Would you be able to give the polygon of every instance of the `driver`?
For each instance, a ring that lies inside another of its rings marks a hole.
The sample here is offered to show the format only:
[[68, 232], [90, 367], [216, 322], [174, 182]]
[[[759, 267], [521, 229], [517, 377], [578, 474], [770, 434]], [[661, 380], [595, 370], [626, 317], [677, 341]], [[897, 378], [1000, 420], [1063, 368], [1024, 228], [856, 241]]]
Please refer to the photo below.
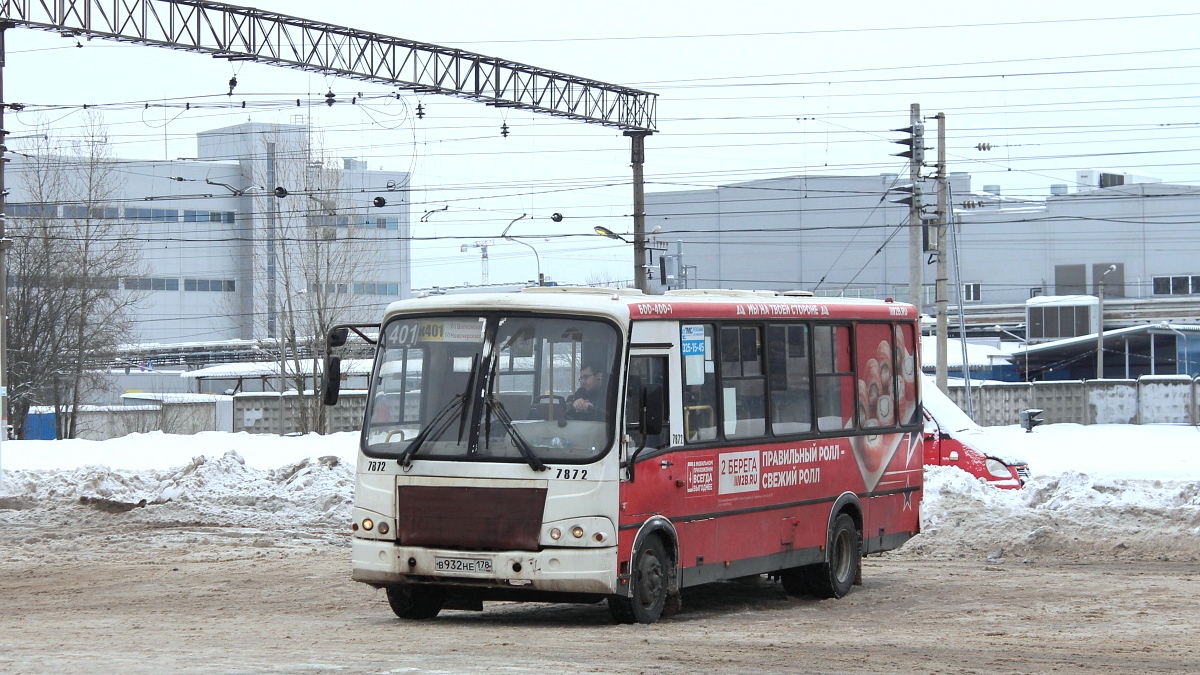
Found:
[[580, 387], [568, 401], [567, 416], [572, 419], [587, 420], [603, 420], [605, 416], [606, 393], [607, 389], [606, 374], [600, 363], [588, 363], [580, 372], [579, 381]]

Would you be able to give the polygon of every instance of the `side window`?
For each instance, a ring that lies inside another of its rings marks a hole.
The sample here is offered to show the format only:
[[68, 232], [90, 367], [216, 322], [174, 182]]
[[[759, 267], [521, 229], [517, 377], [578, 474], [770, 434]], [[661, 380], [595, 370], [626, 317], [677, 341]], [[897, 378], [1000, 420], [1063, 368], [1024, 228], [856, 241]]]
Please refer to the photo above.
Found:
[[[661, 385], [665, 401], [670, 401], [667, 373], [667, 358], [658, 356], [636, 356], [630, 358], [627, 386], [626, 421], [626, 428], [638, 421], [637, 417], [642, 404], [641, 397], [643, 387], [647, 385]], [[669, 445], [670, 431], [669, 406], [664, 410], [663, 429], [659, 434], [648, 436], [646, 440], [646, 448], [660, 448]], [[640, 444], [640, 437], [634, 440]]]
[[377, 374], [377, 392], [373, 402], [370, 424], [390, 424], [419, 422], [421, 415], [422, 392], [421, 375], [425, 349], [421, 348], [401, 348], [387, 351], [388, 360], [382, 363]]
[[710, 324], [683, 324], [681, 328], [681, 349], [683, 364], [683, 404], [685, 443], [695, 443], [715, 440], [717, 423], [717, 393], [714, 327]]
[[906, 425], [918, 423], [922, 417], [917, 405], [918, 396], [914, 331], [912, 324], [899, 324], [894, 327], [894, 347], [895, 351], [894, 366], [896, 377], [896, 391], [895, 400], [899, 423]]
[[720, 338], [722, 359], [721, 364], [722, 424], [724, 436], [729, 439], [759, 437], [765, 435], [765, 392], [763, 372], [763, 352], [762, 329], [758, 326], [734, 326], [722, 326]]
[[855, 391], [850, 361], [850, 327], [843, 325], [818, 325], [813, 328], [813, 354], [815, 370], [814, 389], [818, 430], [823, 431], [842, 430], [853, 427]]
[[812, 429], [812, 405], [809, 348], [809, 326], [802, 325], [772, 325], [768, 327], [767, 351], [770, 398], [770, 415], [772, 434], [779, 435], [807, 432]]
[[896, 411], [893, 339], [892, 325], [887, 324], [858, 324], [855, 331], [857, 367], [857, 379], [856, 386], [859, 428], [890, 427], [896, 424]]

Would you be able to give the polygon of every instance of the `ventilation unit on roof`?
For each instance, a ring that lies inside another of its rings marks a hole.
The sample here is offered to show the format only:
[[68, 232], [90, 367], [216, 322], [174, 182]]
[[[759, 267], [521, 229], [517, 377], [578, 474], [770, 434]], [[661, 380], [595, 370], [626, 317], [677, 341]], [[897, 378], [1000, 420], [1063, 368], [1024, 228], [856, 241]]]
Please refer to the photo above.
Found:
[[1077, 190], [1083, 190], [1114, 187], [1133, 184], [1152, 183], [1160, 183], [1161, 179], [1152, 177], [1120, 172], [1092, 169], [1077, 171]]
[[1075, 295], [1073, 296], [1037, 296], [1026, 301], [1026, 313], [1027, 337], [1030, 344], [1082, 336], [1097, 333], [1097, 314], [1099, 299], [1093, 296]]

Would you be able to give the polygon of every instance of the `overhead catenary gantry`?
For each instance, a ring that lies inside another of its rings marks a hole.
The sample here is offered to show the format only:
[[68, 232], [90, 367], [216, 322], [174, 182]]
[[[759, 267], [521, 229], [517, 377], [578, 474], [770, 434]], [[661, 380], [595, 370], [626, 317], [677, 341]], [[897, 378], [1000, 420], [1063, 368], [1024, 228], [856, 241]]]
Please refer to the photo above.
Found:
[[[634, 277], [637, 287], [646, 291], [644, 212], [642, 169], [645, 136], [656, 132], [656, 94], [465, 51], [257, 9], [204, 0], [0, 0], [0, 317], [7, 306], [7, 239], [3, 213], [4, 175], [3, 112], [10, 104], [3, 96], [4, 32], [11, 27], [39, 29], [69, 37], [83, 36], [199, 53], [232, 60], [249, 61], [383, 84], [407, 91], [455, 96], [499, 107], [521, 109], [620, 129], [631, 139], [634, 176]], [[6, 329], [0, 320], [0, 399], [7, 398]], [[0, 408], [0, 421], [7, 422], [7, 401]]]
[[[7, 27], [24, 27], [55, 32], [68, 37], [84, 36], [207, 54], [219, 58], [255, 62], [384, 84], [412, 92], [449, 95], [500, 107], [520, 109], [618, 128], [631, 139], [631, 164], [633, 168], [633, 224], [634, 282], [639, 289], [646, 290], [643, 178], [644, 138], [656, 131], [656, 94], [465, 51], [252, 8], [201, 0], [0, 0], [0, 34]], [[0, 75], [2, 79], [3, 56], [0, 52]]]
[[39, 29], [70, 36], [78, 35], [208, 54], [219, 58], [262, 63], [389, 85], [405, 90], [454, 96], [498, 106], [529, 110], [627, 130], [651, 133], [655, 131], [655, 94], [494, 57], [268, 11], [205, 0], [0, 0], [0, 20], [11, 26]]

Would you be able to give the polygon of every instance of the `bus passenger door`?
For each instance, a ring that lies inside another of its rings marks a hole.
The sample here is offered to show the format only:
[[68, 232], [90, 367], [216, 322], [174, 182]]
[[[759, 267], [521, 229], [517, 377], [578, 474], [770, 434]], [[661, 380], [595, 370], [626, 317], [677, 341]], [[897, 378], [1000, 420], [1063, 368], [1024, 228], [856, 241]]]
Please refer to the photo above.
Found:
[[[672, 521], [679, 539], [680, 565], [684, 569], [704, 564], [705, 556], [714, 560], [716, 535], [715, 519], [694, 520], [690, 517], [705, 511], [712, 496], [715, 455], [707, 452], [698, 457], [685, 451], [683, 409], [682, 362], [678, 346], [678, 324], [667, 324], [669, 332], [638, 341], [663, 344], [657, 349], [646, 347], [631, 350], [629, 371], [631, 379], [663, 385], [667, 411], [664, 416], [663, 434], [649, 440], [641, 456], [635, 467], [635, 481], [623, 487], [623, 501], [629, 506], [623, 517], [635, 516], [629, 520], [643, 521], [652, 515], [661, 515]], [[628, 397], [627, 415], [636, 415], [637, 396]], [[640, 439], [634, 434], [631, 453]], [[682, 582], [689, 585], [686, 577]]]
[[[635, 350], [630, 356], [626, 387], [625, 425], [629, 438], [627, 452], [630, 458], [636, 456], [636, 461], [629, 467], [633, 480], [622, 485], [622, 518], [641, 521], [652, 515], [663, 515], [669, 518], [677, 512], [678, 498], [675, 482], [678, 477], [672, 455], [668, 450], [671, 436], [670, 402], [672, 395], [668, 374], [668, 357], [664, 350]], [[642, 389], [647, 385], [662, 385], [665, 402], [663, 427], [660, 433], [644, 437], [636, 430], [642, 399]]]

